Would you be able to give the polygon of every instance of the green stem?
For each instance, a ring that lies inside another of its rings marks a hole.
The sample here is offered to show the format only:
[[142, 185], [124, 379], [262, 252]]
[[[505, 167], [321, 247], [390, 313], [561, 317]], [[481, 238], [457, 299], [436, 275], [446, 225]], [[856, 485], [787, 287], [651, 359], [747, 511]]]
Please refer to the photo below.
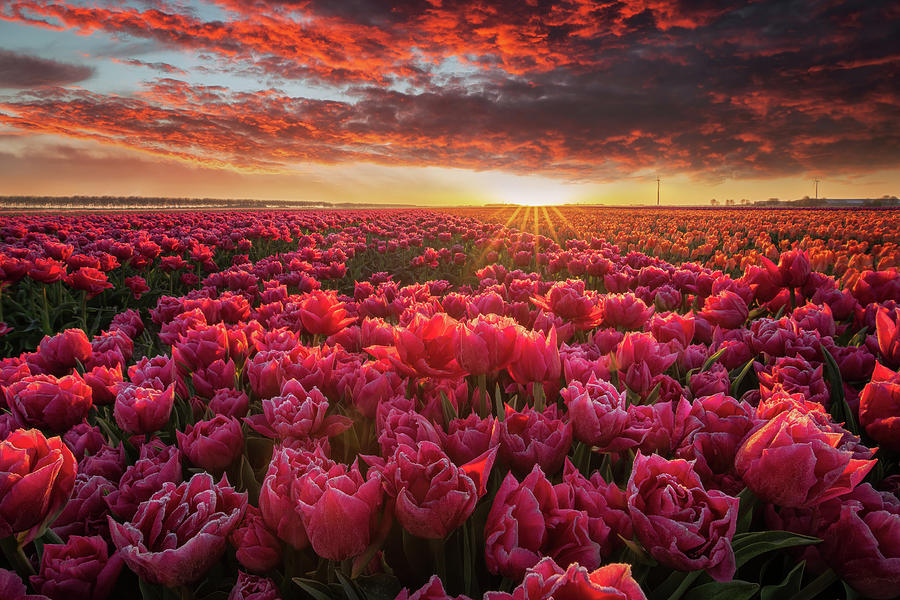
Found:
[[45, 335], [51, 335], [52, 333], [49, 317], [49, 308], [47, 299], [46, 286], [42, 284], [41, 288], [42, 294], [42, 325]]
[[576, 449], [573, 457], [573, 461], [575, 465], [584, 476], [586, 477], [590, 475], [590, 470], [591, 448], [589, 445], [582, 442], [576, 442]]
[[[477, 375], [477, 387], [480, 393], [479, 398], [478, 414], [483, 418], [489, 413], [490, 402], [487, 390], [487, 383], [486, 374], [481, 374]], [[486, 407], [489, 410], [485, 410]]]
[[545, 396], [542, 382], [536, 382], [532, 384], [533, 406], [535, 411], [541, 413], [545, 410]]
[[48, 527], [41, 537], [45, 543], [56, 544], [64, 544], [63, 540], [51, 529]]
[[21, 546], [19, 546], [14, 536], [10, 536], [0, 540], [0, 549], [8, 561], [22, 578], [27, 581], [28, 576], [36, 574], [34, 569], [24, 552]]
[[703, 574], [702, 570], [687, 572], [675, 572], [656, 589], [649, 595], [650, 600], [679, 600], [687, 591], [696, 579]]
[[290, 585], [296, 569], [296, 557], [294, 548], [288, 544], [284, 544], [283, 548], [284, 577], [282, 583], [282, 589], [286, 589], [286, 586]]
[[87, 328], [87, 292], [82, 290], [81, 305], [81, 321], [82, 329], [86, 335], [90, 335]]
[[184, 585], [179, 587], [177, 590], [179, 595], [180, 600], [194, 600], [194, 593], [188, 586]]
[[447, 570], [445, 550], [446, 539], [433, 539], [428, 541], [435, 564], [435, 571], [438, 576], [446, 586], [447, 580]]
[[797, 595], [794, 596], [794, 600], [811, 600], [818, 597], [835, 582], [839, 580], [833, 569], [828, 569], [800, 591]]
[[473, 598], [476, 596], [475, 583], [473, 573], [474, 559], [475, 552], [473, 548], [473, 544], [474, 532], [470, 531], [473, 526], [473, 519], [468, 519], [462, 526], [462, 545], [464, 590], [466, 594]]

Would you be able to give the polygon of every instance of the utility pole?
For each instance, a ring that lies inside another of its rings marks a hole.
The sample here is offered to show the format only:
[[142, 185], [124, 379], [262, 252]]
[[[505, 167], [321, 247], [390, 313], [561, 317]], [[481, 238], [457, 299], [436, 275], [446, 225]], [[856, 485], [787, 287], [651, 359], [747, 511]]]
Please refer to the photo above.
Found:
[[818, 197], [818, 185], [820, 180], [819, 179], [815, 179], [815, 198], [817, 201]]
[[660, 180], [659, 175], [656, 180], [657, 182], [657, 206], [661, 205], [660, 204]]

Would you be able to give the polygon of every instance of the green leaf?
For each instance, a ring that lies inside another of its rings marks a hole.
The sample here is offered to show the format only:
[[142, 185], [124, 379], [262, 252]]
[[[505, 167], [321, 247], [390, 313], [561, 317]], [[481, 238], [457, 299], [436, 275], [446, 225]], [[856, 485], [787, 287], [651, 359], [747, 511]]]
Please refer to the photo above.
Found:
[[848, 346], [855, 346], [857, 347], [864, 343], [866, 339], [866, 334], [868, 330], [868, 326], [863, 326], [863, 328], [854, 335], [849, 341]]
[[293, 582], [316, 600], [334, 600], [329, 591], [329, 588], [323, 584], [315, 580], [300, 578], [293, 578]]
[[259, 496], [261, 486], [256, 477], [253, 469], [246, 454], [242, 454], [241, 459], [241, 463], [239, 469], [239, 490], [247, 491], [251, 500], [257, 500]]
[[701, 371], [699, 367], [695, 367], [695, 368], [689, 370], [685, 373], [684, 377], [684, 381], [685, 385], [688, 385], [692, 376], [697, 373]]
[[673, 571], [666, 580], [665, 580], [647, 596], [649, 600], [679, 600], [690, 586], [705, 571], [700, 570], [691, 572], [679, 571]]
[[339, 568], [335, 569], [335, 573], [348, 600], [366, 600], [365, 595]]
[[786, 531], [772, 530], [774, 531], [752, 532], [735, 535], [732, 542], [732, 546], [735, 556], [736, 566], [739, 568], [755, 557], [771, 551], [793, 547], [820, 543], [822, 539], [801, 535]]
[[610, 352], [608, 356], [609, 360], [609, 368], [612, 373], [618, 371], [618, 366], [616, 358], [615, 352]]
[[859, 592], [852, 588], [846, 581], [841, 581], [843, 586], [845, 594], [845, 600], [860, 600], [862, 597]]
[[637, 405], [641, 405], [641, 399], [640, 395], [626, 386], [625, 387], [626, 406]]
[[627, 562], [634, 564], [638, 564], [656, 566], [657, 564], [656, 560], [652, 558], [640, 544], [636, 541], [624, 538], [621, 534], [618, 536], [623, 542], [627, 549], [629, 556]]
[[662, 382], [658, 382], [651, 391], [644, 403], [648, 405], [654, 404], [658, 401], [661, 385]]
[[751, 311], [748, 316], [749, 321], [753, 321], [762, 315], [768, 312], [767, 308], [763, 306], [759, 306]]
[[165, 590], [163, 587], [149, 583], [139, 578], [139, 589], [143, 600], [164, 600], [166, 595]]
[[721, 348], [713, 354], [707, 358], [702, 367], [700, 371], [701, 373], [707, 371], [724, 353], [727, 349], [727, 346]]
[[360, 577], [355, 580], [358, 587], [363, 593], [368, 600], [394, 600], [401, 590], [402, 586], [396, 577], [383, 573], [373, 575]]
[[572, 462], [582, 475], [586, 477], [590, 477], [591, 473], [590, 467], [592, 450], [591, 446], [582, 442], [576, 442], [573, 445], [575, 449], [572, 459]]
[[450, 422], [459, 417], [455, 407], [453, 405], [449, 400], [445, 391], [441, 389], [440, 395], [443, 414], [446, 425], [449, 426]]
[[854, 434], [859, 436], [859, 430], [852, 412], [846, 401], [843, 386], [842, 377], [838, 366], [835, 360], [828, 350], [820, 343], [820, 350], [824, 359], [824, 365], [825, 377], [828, 382], [830, 390], [830, 412], [833, 418], [838, 422], [844, 423], [844, 427]]
[[833, 569], [828, 569], [805, 587], [797, 594], [791, 600], [813, 600], [819, 597], [824, 592], [834, 583], [839, 580]]
[[731, 387], [731, 395], [736, 398], [740, 398], [740, 392], [743, 381], [751, 370], [756, 359], [755, 355], [744, 364], [732, 382]]
[[760, 600], [792, 600], [800, 592], [805, 568], [805, 561], [801, 561], [791, 570], [779, 584], [775, 585], [768, 585], [763, 587], [760, 593]]
[[725, 582], [714, 582], [701, 585], [691, 589], [684, 597], [685, 600], [748, 600], [754, 596], [759, 589], [759, 585], [755, 583], [739, 580]]
[[752, 522], [753, 514], [754, 510], [758, 503], [758, 497], [755, 496], [750, 489], [745, 487], [738, 496], [740, 502], [739, 507], [739, 515], [738, 515], [736, 532], [740, 534], [749, 530]]

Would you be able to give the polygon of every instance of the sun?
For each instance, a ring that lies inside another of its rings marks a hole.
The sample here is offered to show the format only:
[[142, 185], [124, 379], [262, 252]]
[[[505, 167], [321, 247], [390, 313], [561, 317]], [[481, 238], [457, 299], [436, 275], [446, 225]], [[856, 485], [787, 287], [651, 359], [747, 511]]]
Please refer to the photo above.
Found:
[[542, 177], [504, 174], [498, 174], [487, 186], [487, 191], [493, 202], [529, 207], [551, 206], [564, 204], [571, 201], [576, 194], [574, 187], [570, 184]]
[[553, 206], [561, 203], [552, 198], [543, 199], [539, 198], [536, 199], [530, 198], [528, 199], [520, 199], [509, 202], [518, 206], [529, 207], [536, 207]]

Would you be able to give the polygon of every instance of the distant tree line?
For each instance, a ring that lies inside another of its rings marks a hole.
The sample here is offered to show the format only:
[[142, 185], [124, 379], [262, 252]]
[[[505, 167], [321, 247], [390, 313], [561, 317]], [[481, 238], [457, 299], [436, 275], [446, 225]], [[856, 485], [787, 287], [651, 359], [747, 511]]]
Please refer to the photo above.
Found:
[[[846, 206], [881, 207], [900, 206], [900, 199], [896, 196], [885, 195], [880, 198], [844, 198], [840, 199], [824, 198], [811, 198], [807, 196], [797, 200], [782, 200], [776, 197], [765, 200], [750, 202], [746, 198], [739, 201], [740, 205], [749, 205], [765, 207], [781, 206], [800, 207], [835, 207]], [[711, 206], [733, 206], [738, 203], [733, 199], [727, 199], [722, 203], [714, 198], [709, 201]]]
[[[137, 196], [66, 196], [62, 197], [40, 196], [0, 196], [0, 209], [11, 210], [60, 210], [64, 209], [85, 210], [147, 210], [152, 209], [175, 210], [206, 210], [275, 209], [356, 208], [368, 206], [386, 206], [379, 204], [338, 203], [318, 201], [299, 201], [242, 199], [153, 197]], [[389, 205], [393, 207], [406, 205]]]

